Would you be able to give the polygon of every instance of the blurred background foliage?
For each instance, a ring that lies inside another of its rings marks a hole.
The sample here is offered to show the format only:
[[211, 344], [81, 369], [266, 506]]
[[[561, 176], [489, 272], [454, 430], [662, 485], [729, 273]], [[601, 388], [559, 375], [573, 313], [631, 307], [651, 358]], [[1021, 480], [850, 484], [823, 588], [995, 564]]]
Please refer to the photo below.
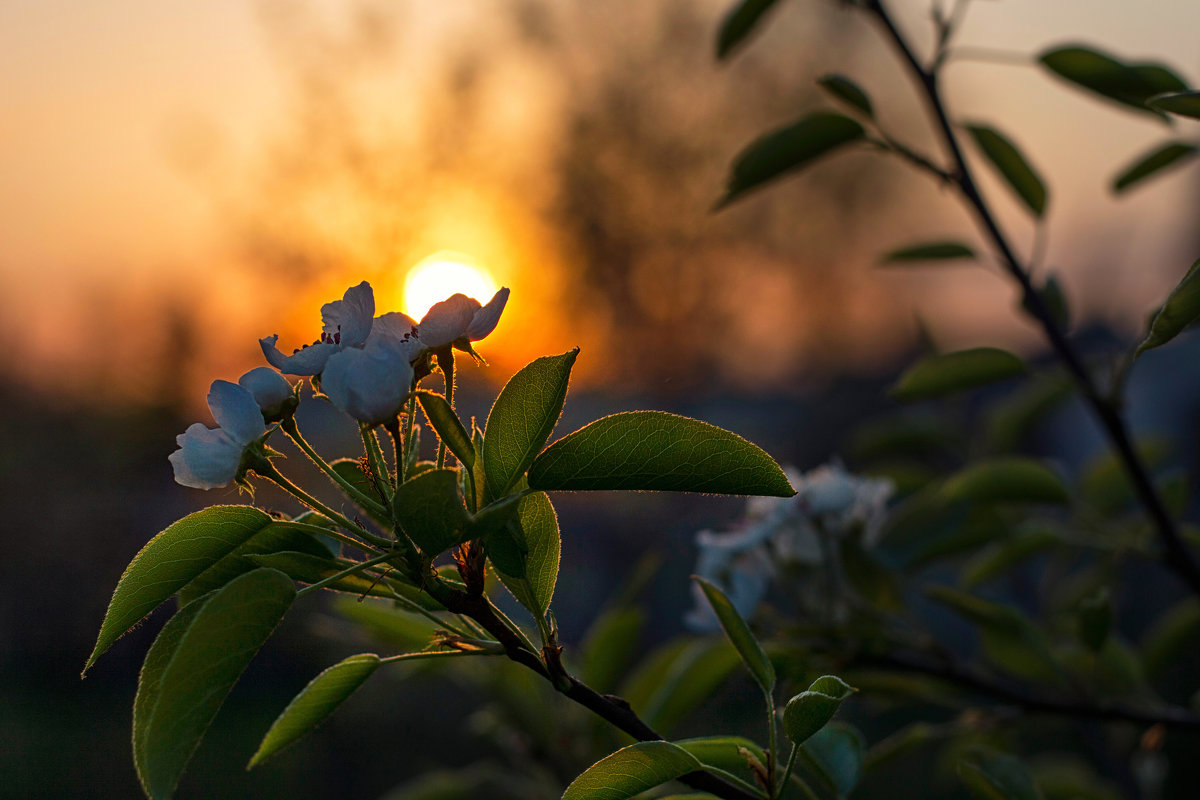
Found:
[[[1120, 492], [1096, 429], [1075, 401], [1065, 398], [1017, 435], [988, 403], [1020, 404], [1006, 389], [899, 419], [930, 447], [922, 457], [898, 462], [881, 442], [897, 406], [884, 393], [903, 360], [930, 345], [1003, 344], [1042, 359], [1007, 287], [987, 270], [876, 270], [878, 254], [920, 237], [971, 237], [968, 224], [944, 193], [868, 152], [845, 155], [720, 215], [710, 215], [733, 154], [751, 138], [820, 103], [812, 77], [836, 69], [861, 76], [899, 136], [920, 142], [925, 126], [873, 31], [833, 3], [784, 3], [756, 46], [723, 69], [713, 61], [713, 34], [725, 4], [493, 2], [434, 12], [425, 5], [358, 2], [287, 4], [266, 0], [189, 12], [128, 2], [90, 17], [35, 3], [6, 6], [1, 64], [12, 114], [0, 201], [2, 299], [0, 501], [9, 547], [1, 569], [0, 796], [134, 796], [138, 790], [127, 746], [133, 675], [160, 619], [130, 634], [82, 684], [76, 677], [120, 568], [155, 531], [216, 497], [175, 486], [166, 459], [175, 435], [200, 412], [206, 383], [259, 363], [256, 337], [276, 332], [295, 342], [313, 325], [316, 305], [364, 278], [399, 308], [404, 271], [432, 251], [467, 251], [515, 294], [502, 326], [484, 350], [490, 369], [465, 368], [460, 403], [482, 417], [497, 386], [527, 358], [582, 345], [577, 378], [560, 430], [640, 404], [705, 418], [753, 439], [782, 462], [810, 467], [838, 453], [853, 467], [892, 475], [904, 491], [962, 466], [964, 454], [1018, 451], [1051, 459], [1096, 513], [1120, 528]], [[563, 784], [613, 741], [542, 686], [544, 718], [512, 720], [522, 709], [506, 693], [526, 680], [515, 666], [438, 677], [406, 666], [373, 683], [296, 749], [250, 774], [237, 770], [285, 702], [318, 670], [364, 644], [329, 612], [292, 615], [241, 681], [185, 777], [178, 796], [380, 797], [415, 775], [469, 764], [483, 786], [503, 763], [528, 769], [531, 781]], [[1194, 168], [1118, 200], [1105, 196], [1109, 174], [1160, 137], [1142, 120], [1085, 103], [1023, 66], [965, 61], [952, 72], [950, 99], [963, 113], [1002, 119], [1047, 173], [1055, 213], [1046, 261], [1060, 270], [1083, 349], [1099, 358], [1119, 350], [1196, 254]], [[566, 643], [575, 645], [647, 550], [662, 557], [656, 577], [639, 594], [646, 625], [638, 641], [651, 652], [680, 633], [696, 531], [739, 516], [737, 499], [562, 497], [564, 556], [557, 607]], [[1194, 71], [1195, 7], [1160, 2], [1136, 13], [1125, 3], [977, 3], [962, 40], [1022, 54], [1085, 36]], [[1144, 357], [1132, 379], [1128, 410], [1134, 429], [1172, 442], [1158, 474], [1179, 484], [1179, 509], [1193, 515], [1195, 421], [1200, 378], [1179, 366], [1194, 361], [1194, 342]], [[1137, 590], [1115, 599], [1114, 631], [1137, 643], [1183, 595], [1135, 559], [1114, 566]], [[858, 796], [962, 796], [955, 780], [926, 753], [867, 779]], [[678, 723], [678, 735], [751, 726], [753, 686], [738, 676]], [[1177, 703], [1196, 669], [1196, 624], [1182, 610], [1175, 653], [1145, 652], [1156, 686]], [[1046, 554], [988, 590], [1032, 604], [1060, 575]], [[912, 717], [863, 697], [850, 711], [872, 744]], [[314, 443], [352, 454], [355, 431], [334, 414], [311, 411]], [[949, 611], [929, 613], [971, 653], [971, 633]], [[926, 554], [896, 551], [891, 564], [944, 569]], [[904, 25], [922, 31], [925, 3], [901, 9]], [[1034, 233], [1006, 206], [1001, 213], [1027, 245]], [[1127, 765], [1105, 777], [1127, 794], [1133, 777]], [[1080, 744], [1094, 754], [1116, 746], [1097, 733]], [[987, 565], [977, 560], [966, 574], [986, 587]], [[1197, 779], [1173, 773], [1167, 797]], [[265, 504], [297, 510], [264, 490]]]

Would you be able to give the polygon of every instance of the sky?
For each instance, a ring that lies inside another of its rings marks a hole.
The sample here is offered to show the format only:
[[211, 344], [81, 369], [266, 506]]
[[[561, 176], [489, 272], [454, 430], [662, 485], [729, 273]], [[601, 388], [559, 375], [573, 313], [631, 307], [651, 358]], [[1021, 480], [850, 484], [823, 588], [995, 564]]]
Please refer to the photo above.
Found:
[[[454, 166], [457, 119], [437, 104], [465, 48], [499, 53], [511, 47], [512, 27], [494, 23], [513, 3], [381, 3], [109, 0], [103, 3], [9, 0], [0, 9], [0, 333], [22, 342], [28, 358], [8, 358], [9, 373], [51, 391], [72, 392], [81, 374], [121, 386], [113, 395], [139, 397], [161, 390], [158, 378], [137, 366], [172, 358], [161, 309], [172, 304], [193, 313], [196, 373], [251, 367], [257, 335], [299, 332], [315, 323], [316, 307], [358, 280], [350, 265], [307, 272], [301, 286], [281, 286], [276, 274], [247, 267], [245, 221], [270, 232], [271, 242], [317, 235], [310, 229], [288, 231], [307, 217], [278, 217], [250, 200], [273, 158], [319, 163], [322, 154], [285, 152], [297, 119], [297, 74], [318, 87], [350, 86], [339, 99], [365, 131], [386, 131], [423, 160], [431, 141], [446, 146], [436, 157], [453, 178], [429, 182], [400, 225], [405, 245], [379, 250], [351, 189], [315, 193], [328, 238], [362, 238], [359, 252], [342, 243], [327, 260], [371, 264], [369, 277], [384, 296], [399, 299], [406, 269], [443, 248], [467, 252], [515, 289], [510, 321], [497, 332], [496, 348], [562, 350], [581, 339], [611, 339], [619, 312], [593, 327], [556, 311], [573, 256], [562, 232], [535, 211], [543, 175], [556, 157], [562, 108], [571, 101], [551, 65], [516, 51], [463, 81], [483, 85], [477, 110], [461, 125], [484, 132], [493, 149], [472, 153], [489, 171]], [[1191, 80], [1200, 80], [1200, 5], [1191, 0], [1055, 2], [974, 0], [958, 37], [964, 57], [947, 67], [945, 91], [960, 120], [987, 119], [1011, 131], [1053, 185], [1046, 263], [1064, 271], [1068, 291], [1085, 316], [1132, 327], [1187, 267], [1198, 245], [1193, 212], [1200, 188], [1195, 165], [1117, 201], [1103, 189], [1116, 167], [1173, 134], [1162, 126], [1087, 99], [1030, 66], [970, 59], [992, 53], [1032, 53], [1065, 42], [1090, 41], [1124, 57], [1166, 61]], [[1034, 332], [1014, 320], [1002, 281], [978, 269], [878, 275], [879, 298], [896, 288], [913, 309], [887, 312], [888, 326], [914, 314], [937, 315], [948, 343], [994, 341], [1025, 349], [1034, 347]], [[652, 10], [629, 2], [605, 8], [565, 3], [548, 15], [593, 61], [563, 67], [581, 74], [609, 69], [621, 53], [605, 55], [595, 42], [625, 45], [654, 23]], [[817, 0], [781, 2], [775, 23], [727, 68], [700, 52], [702, 80], [726, 86], [774, 59], [797, 58], [792, 40]], [[900, 132], [914, 142], [927, 135], [920, 121], [902, 112], [909, 89], [871, 46], [859, 46], [841, 62], [823, 66], [858, 76]], [[903, 229], [970, 230], [938, 190], [926, 187], [901, 196], [929, 213], [899, 214]], [[1002, 187], [989, 177], [984, 186], [1020, 247], [1031, 248], [1034, 229]], [[902, 24], [924, 42], [928, 3], [893, 2]], [[712, 36], [726, 2], [704, 3]], [[855, 271], [872, 271], [864, 253], [849, 250]], [[862, 25], [826, 9], [820, 19]], [[1182, 124], [1175, 131], [1195, 137], [1196, 127]], [[716, 194], [721, 176], [704, 175]], [[407, 172], [389, 178], [415, 185]], [[304, 123], [337, 127], [335, 119]]]

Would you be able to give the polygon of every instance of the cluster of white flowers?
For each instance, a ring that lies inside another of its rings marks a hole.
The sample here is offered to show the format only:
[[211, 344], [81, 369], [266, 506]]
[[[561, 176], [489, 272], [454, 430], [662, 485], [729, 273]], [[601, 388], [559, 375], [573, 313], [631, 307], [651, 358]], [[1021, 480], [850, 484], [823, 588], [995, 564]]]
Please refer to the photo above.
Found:
[[486, 305], [459, 293], [431, 307], [419, 324], [403, 313], [389, 312], [376, 317], [373, 291], [366, 281], [347, 290], [342, 298], [321, 307], [323, 330], [318, 340], [285, 356], [276, 346], [277, 334], [259, 340], [265, 358], [279, 373], [262, 366], [249, 371], [235, 384], [224, 380], [213, 381], [207, 402], [218, 427], [212, 430], [197, 422], [176, 438], [180, 449], [170, 455], [177, 483], [206, 490], [227, 485], [241, 474], [247, 449], [261, 441], [267, 432], [267, 424], [295, 411], [295, 390], [281, 374], [314, 377], [332, 404], [366, 425], [380, 425], [394, 418], [414, 386], [414, 365], [436, 350], [452, 347], [473, 353], [470, 343], [484, 338], [496, 328], [510, 292], [502, 287]]
[[[699, 531], [695, 536], [699, 551], [695, 574], [721, 587], [740, 614], [749, 619], [766, 594], [779, 562], [818, 565], [824, 558], [822, 534], [833, 539], [860, 530], [864, 546], [871, 547], [877, 542], [894, 487], [890, 480], [862, 478], [847, 472], [839, 463], [823, 465], [801, 476], [794, 468], [784, 469], [796, 493], [792, 498], [751, 497], [743, 521], [730, 532]], [[717, 620], [698, 585], [692, 584], [696, 603], [684, 621], [695, 630], [709, 631], [718, 629]]]

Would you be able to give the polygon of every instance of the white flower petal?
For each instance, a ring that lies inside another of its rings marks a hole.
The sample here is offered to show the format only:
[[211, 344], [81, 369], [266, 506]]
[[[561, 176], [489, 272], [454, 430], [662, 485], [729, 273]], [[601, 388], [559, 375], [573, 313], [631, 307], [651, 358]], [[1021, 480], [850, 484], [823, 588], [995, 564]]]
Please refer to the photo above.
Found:
[[292, 356], [285, 356], [276, 346], [278, 334], [260, 339], [260, 345], [267, 361], [282, 373], [290, 375], [305, 376], [320, 375], [328, 358], [339, 349], [336, 345], [321, 342], [298, 349]]
[[449, 298], [432, 306], [418, 325], [418, 336], [423, 344], [430, 349], [436, 349], [450, 344], [466, 335], [476, 313], [482, 308], [478, 301], [460, 293], [456, 293]]
[[385, 348], [393, 351], [411, 362], [417, 358], [426, 348], [417, 335], [418, 326], [409, 316], [399, 312], [389, 312], [376, 318], [364, 349], [369, 351], [379, 348]]
[[208, 404], [214, 418], [222, 430], [236, 443], [243, 446], [260, 437], [265, 431], [265, 423], [260, 407], [248, 390], [237, 384], [222, 380], [212, 382], [207, 399]]
[[182, 485], [202, 489], [218, 488], [229, 484], [237, 475], [244, 447], [235, 441], [222, 429], [210, 429], [199, 423], [194, 423], [176, 439], [181, 448], [168, 457], [173, 467], [176, 481]]
[[278, 372], [266, 367], [257, 367], [247, 372], [239, 378], [238, 384], [250, 393], [261, 410], [266, 413], [276, 412], [284, 403], [294, 397], [292, 387]]
[[342, 300], [328, 303], [322, 306], [321, 312], [325, 334], [341, 347], [353, 347], [362, 345], [370, 333], [375, 306], [372, 289], [368, 282], [364, 281], [345, 292]]
[[476, 341], [484, 338], [495, 329], [509, 297], [510, 291], [507, 287], [500, 289], [488, 303], [475, 312], [466, 333], [468, 341]]
[[354, 348], [344, 350], [330, 359], [322, 376], [321, 386], [335, 406], [361, 422], [374, 425], [384, 423], [395, 416], [411, 386], [414, 371], [406, 358], [384, 345], [366, 350]]

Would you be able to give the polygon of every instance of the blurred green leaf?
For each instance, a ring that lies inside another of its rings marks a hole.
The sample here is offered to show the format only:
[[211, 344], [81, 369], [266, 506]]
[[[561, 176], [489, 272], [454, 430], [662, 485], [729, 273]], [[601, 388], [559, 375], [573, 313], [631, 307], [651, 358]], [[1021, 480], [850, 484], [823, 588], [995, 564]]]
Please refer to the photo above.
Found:
[[982, 544], [1000, 539], [1007, 535], [1008, 527], [991, 506], [947, 502], [940, 484], [934, 484], [907, 498], [891, 511], [886, 521], [881, 539], [875, 548], [905, 569], [914, 570], [937, 560], [975, 549]]
[[147, 794], [156, 800], [170, 796], [182, 772], [227, 695], [251, 659], [276, 627], [296, 596], [292, 580], [275, 570], [257, 569], [243, 574], [206, 596], [195, 612], [189, 612], [190, 621], [185, 632], [173, 631], [172, 638], [178, 639], [168, 660], [156, 653], [154, 670], [139, 681], [139, 695], [145, 689], [151, 696], [145, 719], [140, 746], [141, 762], [137, 764], [139, 777]]
[[1042, 796], [1031, 774], [1022, 762], [1010, 755], [986, 751], [979, 751], [959, 762], [958, 775], [976, 800], [1042, 800]]
[[725, 639], [680, 637], [658, 647], [638, 665], [622, 685], [619, 694], [625, 698], [647, 723], [661, 732], [669, 732], [675, 724], [711, 695], [741, 662], [736, 651]]
[[907, 415], [890, 417], [864, 422], [852, 434], [848, 451], [856, 461], [873, 460], [890, 457], [918, 458], [931, 457], [941, 457], [955, 454], [961, 446], [959, 434], [942, 418], [915, 418]]
[[789, 173], [797, 171], [824, 155], [847, 144], [864, 138], [866, 132], [859, 123], [843, 115], [823, 112], [809, 115], [796, 122], [762, 136], [743, 149], [735, 159], [724, 196], [717, 204], [718, 209], [725, 207], [748, 192]]
[[875, 608], [888, 611], [898, 611], [904, 608], [902, 591], [896, 573], [879, 562], [873, 552], [865, 547], [860, 537], [848, 537], [841, 538], [839, 550], [844, 571], [848, 580], [855, 590]]
[[429, 558], [433, 558], [468, 539], [471, 520], [459, 492], [457, 471], [452, 469], [433, 469], [422, 473], [400, 485], [393, 496], [392, 504], [394, 518], [403, 530]]
[[970, 588], [1003, 575], [1016, 566], [1037, 555], [1062, 545], [1062, 538], [1057, 532], [1043, 527], [1035, 527], [1020, 532], [1009, 539], [992, 544], [972, 558], [964, 565], [960, 578], [962, 586]]
[[1194, 263], [1180, 282], [1171, 292], [1152, 320], [1147, 335], [1138, 346], [1134, 354], [1135, 359], [1147, 350], [1159, 347], [1169, 342], [1200, 317], [1200, 278], [1198, 274], [1200, 260]]
[[1098, 775], [1086, 761], [1076, 756], [1064, 754], [1038, 756], [1029, 766], [1046, 800], [1122, 800], [1123, 795], [1114, 784]]
[[862, 736], [853, 726], [839, 722], [831, 722], [813, 735], [805, 743], [803, 749], [820, 767], [824, 774], [836, 788], [839, 797], [846, 797], [853, 791], [861, 775], [866, 753], [866, 744]]
[[351, 656], [323, 671], [310, 681], [272, 724], [246, 768], [253, 768], [305, 735], [321, 723], [359, 688], [382, 663], [377, 655], [368, 653]]
[[738, 652], [751, 674], [763, 690], [768, 695], [773, 691], [775, 683], [775, 674], [773, 666], [746, 623], [721, 589], [703, 578], [693, 575], [692, 579], [698, 584], [712, 607], [722, 628]]
[[334, 603], [334, 608], [340, 615], [364, 628], [374, 637], [383, 643], [405, 652], [419, 651], [426, 648], [430, 643], [437, 628], [428, 618], [399, 610], [392, 605], [370, 600], [361, 602], [349, 597], [340, 597]]
[[332, 555], [326, 546], [312, 534], [289, 527], [286, 522], [271, 522], [251, 537], [188, 583], [178, 594], [181, 606], [186, 605], [201, 596], [223, 585], [233, 578], [260, 565], [253, 556], [279, 552], [293, 552], [305, 554], [313, 558], [332, 560]]
[[521, 497], [516, 516], [505, 529], [496, 532], [486, 542], [487, 553], [501, 580], [518, 601], [536, 616], [544, 616], [550, 605], [554, 591], [559, 567], [561, 543], [556, 513], [549, 499], [543, 492]]
[[639, 638], [645, 624], [646, 615], [641, 609], [633, 606], [621, 606], [603, 611], [590, 626], [580, 646], [581, 673], [583, 682], [599, 692], [606, 693], [614, 690], [621, 676], [632, 662], [638, 650]]
[[1024, 363], [1014, 355], [998, 348], [982, 347], [927, 357], [919, 361], [907, 370], [890, 391], [891, 396], [898, 400], [907, 402], [921, 400], [961, 391], [1023, 374], [1026, 369]]
[[961, 243], [952, 241], [932, 242], [900, 248], [889, 252], [882, 257], [883, 263], [900, 264], [905, 264], [913, 262], [942, 261], [962, 259], [973, 259], [977, 256], [971, 248]]
[[1140, 642], [1140, 650], [1145, 672], [1154, 679], [1163, 675], [1171, 665], [1179, 661], [1186, 653], [1193, 652], [1200, 646], [1200, 600], [1189, 598], [1172, 606], [1155, 621]]
[[1149, 105], [1155, 109], [1195, 119], [1200, 119], [1200, 91], [1174, 91], [1155, 95], [1149, 99]]
[[[1134, 491], [1122, 461], [1115, 453], [1107, 449], [1098, 453], [1085, 464], [1079, 479], [1080, 493], [1087, 503], [1105, 515], [1115, 515], [1134, 501]], [[1167, 442], [1160, 438], [1142, 437], [1134, 441], [1134, 447], [1144, 465], [1151, 469], [1160, 466], [1169, 454], [1170, 449]]]
[[84, 674], [101, 654], [122, 635], [163, 602], [271, 523], [273, 519], [263, 511], [247, 506], [213, 506], [184, 517], [155, 536], [135, 555], [119, 581], [107, 610], [95, 645], [83, 669]]
[[538, 490], [652, 490], [789, 497], [795, 494], [780, 466], [765, 452], [736, 434], [697, 420], [658, 411], [636, 411], [611, 415], [595, 421], [553, 443], [535, 460], [529, 472], [529, 487]]
[[826, 675], [815, 680], [807, 690], [792, 697], [785, 706], [782, 722], [784, 732], [794, 744], [802, 744], [828, 723], [833, 717], [843, 701], [856, 690], [836, 676]]
[[1092, 652], [1099, 652], [1104, 646], [1112, 626], [1112, 611], [1109, 591], [1106, 587], [1084, 599], [1080, 606], [1078, 613], [1078, 623], [1080, 639]]
[[872, 104], [866, 92], [856, 83], [850, 79], [840, 74], [827, 74], [817, 80], [817, 84], [831, 96], [870, 118], [874, 117]]
[[1016, 194], [1039, 219], [1043, 214], [1046, 206], [1047, 192], [1043, 182], [1026, 159], [1011, 141], [993, 128], [979, 125], [965, 126], [979, 149], [1001, 176], [1005, 179]]
[[776, 4], [777, 0], [739, 0], [729, 11], [722, 21], [717, 37], [716, 54], [719, 61], [727, 58], [758, 26], [767, 14]]
[[[1035, 291], [1048, 312], [1050, 317], [1062, 331], [1068, 330], [1070, 326], [1070, 312], [1065, 293], [1057, 275], [1051, 274], [1045, 280], [1040, 287], [1035, 286]], [[1032, 317], [1038, 318], [1039, 314], [1035, 311], [1031, 301], [1031, 296], [1027, 294], [1022, 299], [1021, 308]]]
[[1195, 145], [1178, 141], [1167, 143], [1141, 156], [1115, 176], [1112, 183], [1112, 191], [1119, 194], [1136, 185], [1142, 181], [1172, 166], [1181, 166], [1200, 152]]
[[416, 396], [428, 420], [440, 439], [466, 469], [470, 470], [474, 463], [475, 455], [470, 436], [465, 429], [461, 421], [443, 395], [423, 390], [418, 390]]
[[1069, 502], [1070, 496], [1066, 487], [1056, 473], [1038, 461], [1016, 456], [976, 462], [948, 478], [942, 488], [945, 497], [952, 502], [991, 503], [1033, 503], [1064, 504]]
[[875, 770], [893, 763], [926, 745], [937, 741], [947, 734], [939, 732], [938, 728], [927, 722], [921, 721], [907, 725], [871, 746], [864, 759], [864, 772], [871, 773]]
[[1086, 46], [1072, 45], [1045, 51], [1038, 60], [1053, 73], [1075, 85], [1140, 112], [1162, 116], [1160, 112], [1146, 105], [1151, 96], [1166, 92], [1180, 92], [1187, 88], [1186, 84], [1170, 70], [1159, 64], [1128, 64], [1112, 56]]
[[1052, 411], [1071, 395], [1073, 388], [1071, 380], [1063, 373], [1056, 372], [1048, 374], [1035, 376], [1006, 397], [992, 404], [988, 410], [986, 426], [989, 450], [1003, 452], [1015, 449], [1034, 432], [1034, 428]]
[[542, 449], [561, 415], [571, 371], [579, 351], [575, 348], [562, 355], [535, 359], [512, 376], [501, 391], [491, 409], [485, 426], [483, 448], [483, 457], [488, 500], [499, 498], [507, 492], [527, 470]]
[[621, 749], [591, 766], [567, 787], [561, 800], [625, 800], [641, 792], [702, 768], [700, 762], [684, 749], [665, 741], [645, 741]]

